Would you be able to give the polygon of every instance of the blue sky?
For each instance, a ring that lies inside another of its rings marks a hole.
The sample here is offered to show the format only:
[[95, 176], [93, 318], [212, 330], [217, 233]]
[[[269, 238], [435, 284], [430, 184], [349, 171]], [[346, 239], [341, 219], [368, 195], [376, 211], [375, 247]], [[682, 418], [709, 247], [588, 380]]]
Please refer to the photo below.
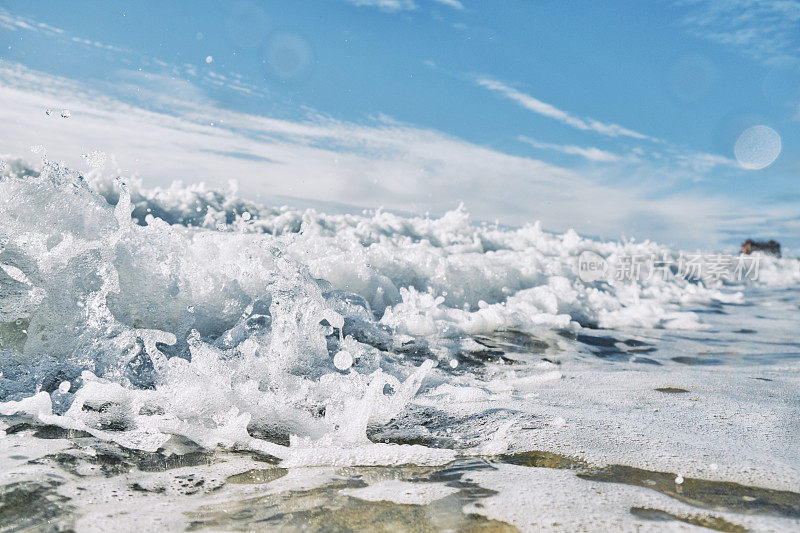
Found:
[[[82, 151], [98, 150], [110, 153], [119, 167], [154, 185], [176, 178], [221, 183], [236, 177], [242, 193], [285, 201], [297, 199], [438, 214], [463, 202], [474, 218], [518, 224], [541, 219], [545, 227], [607, 237], [654, 238], [684, 246], [729, 247], [749, 236], [778, 237], [794, 248], [800, 244], [800, 1], [700, 0], [641, 2], [418, 0], [298, 0], [226, 2], [0, 2], [0, 80], [7, 91], [1, 117], [15, 125], [1, 139], [0, 152], [18, 156], [33, 144], [44, 144], [51, 157], [78, 162]], [[766, 124], [781, 136], [780, 156], [763, 170], [744, 170], [735, 158], [734, 145], [745, 129]], [[71, 118], [56, 122], [37, 105], [70, 106]], [[143, 138], [162, 130], [164, 142], [148, 145]]]

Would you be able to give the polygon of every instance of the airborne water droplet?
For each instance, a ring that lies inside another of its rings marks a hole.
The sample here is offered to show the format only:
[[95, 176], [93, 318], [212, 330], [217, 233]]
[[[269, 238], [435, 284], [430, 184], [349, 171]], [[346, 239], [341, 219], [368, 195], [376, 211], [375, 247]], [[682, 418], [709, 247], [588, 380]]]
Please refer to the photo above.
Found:
[[338, 370], [343, 371], [348, 370], [352, 366], [353, 362], [353, 356], [349, 352], [345, 351], [339, 351], [334, 357], [334, 365]]
[[83, 154], [83, 158], [86, 160], [88, 165], [93, 168], [100, 168], [104, 166], [107, 160], [107, 156], [104, 152], [100, 151], [93, 151], [86, 154]]

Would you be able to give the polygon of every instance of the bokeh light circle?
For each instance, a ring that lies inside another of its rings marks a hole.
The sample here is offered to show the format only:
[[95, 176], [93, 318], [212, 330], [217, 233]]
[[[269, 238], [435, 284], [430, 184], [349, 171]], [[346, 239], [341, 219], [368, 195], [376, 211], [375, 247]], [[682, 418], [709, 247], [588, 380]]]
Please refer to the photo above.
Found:
[[734, 152], [736, 159], [741, 166], [746, 169], [757, 170], [765, 168], [774, 162], [781, 152], [781, 137], [775, 130], [768, 126], [764, 125], [758, 125], [749, 128], [740, 134], [734, 146]]
[[703, 56], [687, 56], [677, 60], [670, 69], [667, 82], [667, 86], [671, 94], [677, 99], [684, 102], [694, 102], [707, 95], [716, 78], [716, 70], [712, 62]]
[[293, 34], [280, 34], [271, 38], [265, 50], [265, 60], [275, 75], [282, 80], [286, 81], [299, 77], [305, 73], [311, 65], [313, 60], [313, 53], [310, 45], [300, 36]]

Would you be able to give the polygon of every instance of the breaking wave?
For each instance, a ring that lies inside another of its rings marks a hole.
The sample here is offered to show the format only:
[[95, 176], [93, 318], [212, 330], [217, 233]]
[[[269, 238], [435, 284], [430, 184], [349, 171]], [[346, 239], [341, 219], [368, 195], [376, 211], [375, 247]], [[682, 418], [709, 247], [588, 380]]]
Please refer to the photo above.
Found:
[[[13, 159], [0, 181], [0, 414], [24, 413], [46, 423], [78, 430], [134, 448], [154, 451], [176, 434], [205, 446], [247, 449], [273, 455], [290, 464], [443, 462], [460, 453], [499, 451], [510, 427], [501, 420], [480, 419], [472, 434], [443, 444], [420, 440], [411, 402], [421, 394], [465, 404], [492, 391], [527, 387], [562, 376], [555, 364], [538, 360], [524, 378], [488, 379], [479, 364], [486, 347], [474, 338], [505, 330], [549, 338], [589, 328], [701, 329], [705, 324], [688, 306], [713, 302], [742, 303], [742, 285], [652, 276], [638, 280], [584, 282], [576, 275], [578, 257], [588, 249], [612, 261], [622, 255], [677, 254], [652, 242], [603, 242], [582, 238], [572, 230], [560, 235], [544, 232], [538, 223], [512, 229], [472, 223], [462, 207], [437, 218], [403, 217], [380, 211], [358, 215], [328, 215], [311, 210], [265, 208], [226, 192], [195, 185], [146, 190], [138, 183], [93, 173], [84, 176], [47, 160], [38, 172]], [[800, 261], [763, 258], [760, 283], [776, 285], [800, 283]]]

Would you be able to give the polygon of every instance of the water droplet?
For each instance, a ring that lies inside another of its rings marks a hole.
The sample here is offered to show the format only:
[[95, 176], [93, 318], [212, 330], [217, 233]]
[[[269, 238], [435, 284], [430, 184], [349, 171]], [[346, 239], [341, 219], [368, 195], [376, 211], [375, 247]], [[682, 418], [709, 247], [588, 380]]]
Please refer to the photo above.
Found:
[[242, 213], [241, 218], [246, 221], [248, 221], [251, 219], [251, 215], [250, 213], [245, 211], [246, 212]]
[[224, 231], [226, 228], [226, 224], [221, 222], [216, 224], [216, 229], [219, 231]]
[[735, 144], [734, 153], [737, 160], [743, 168], [753, 170], [759, 170], [765, 168], [774, 162], [781, 152], [781, 137], [775, 130], [768, 126], [762, 125], [757, 125], [747, 129], [740, 135]]
[[682, 475], [678, 474], [676, 478], [675, 479], [675, 483], [679, 485], [683, 483], [684, 481], [684, 479]]
[[449, 366], [452, 368], [456, 368], [458, 366], [459, 362], [455, 359], [451, 359], [449, 362]]
[[209, 55], [205, 58], [205, 62], [208, 64], [212, 63], [213, 61], [213, 57], [210, 55]]
[[101, 151], [93, 151], [81, 156], [86, 160], [88, 165], [93, 168], [102, 168], [105, 164], [107, 159], [107, 155]]
[[353, 362], [353, 356], [349, 352], [345, 351], [339, 351], [334, 357], [334, 365], [338, 370], [343, 371], [348, 370], [352, 366]]

